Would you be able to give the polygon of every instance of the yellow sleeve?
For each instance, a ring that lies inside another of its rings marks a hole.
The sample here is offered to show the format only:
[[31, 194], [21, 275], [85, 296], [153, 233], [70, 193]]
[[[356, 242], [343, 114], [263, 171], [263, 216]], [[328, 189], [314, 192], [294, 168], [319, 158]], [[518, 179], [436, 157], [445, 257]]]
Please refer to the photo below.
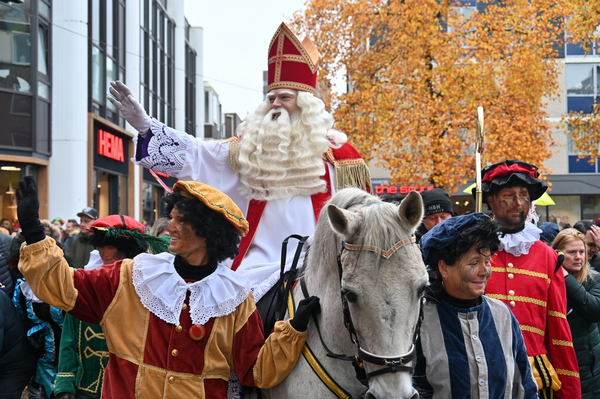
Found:
[[274, 331], [269, 336], [260, 351], [255, 365], [253, 370], [255, 385], [260, 388], [270, 388], [278, 384], [285, 379], [295, 366], [302, 352], [306, 340], [307, 332], [301, 332], [297, 331], [290, 325], [289, 321], [278, 321], [275, 325]]
[[69, 311], [74, 307], [78, 292], [74, 286], [73, 275], [74, 271], [68, 264], [64, 257], [63, 252], [56, 244], [52, 238], [47, 237], [43, 240], [30, 245], [23, 243], [20, 249], [20, 258], [18, 266], [34, 293], [40, 300], [63, 310]]

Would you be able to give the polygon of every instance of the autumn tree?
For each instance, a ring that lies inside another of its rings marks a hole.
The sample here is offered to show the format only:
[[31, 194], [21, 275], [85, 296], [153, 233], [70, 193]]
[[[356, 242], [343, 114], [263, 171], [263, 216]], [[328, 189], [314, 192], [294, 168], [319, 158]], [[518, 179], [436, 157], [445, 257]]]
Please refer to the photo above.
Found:
[[[365, 158], [389, 169], [393, 181], [414, 185], [431, 184], [453, 191], [474, 176], [474, 149], [477, 106], [484, 106], [486, 139], [482, 162], [488, 164], [507, 159], [518, 158], [541, 166], [551, 154], [550, 146], [554, 144], [544, 102], [556, 96], [558, 89], [559, 64], [556, 60], [556, 41], [563, 36], [565, 18], [572, 17], [574, 0], [526, 0], [477, 2], [477, 9], [464, 9], [467, 4], [448, 0], [308, 0], [304, 9], [296, 14], [292, 23], [295, 31], [314, 40], [321, 54], [320, 95], [334, 111], [337, 129], [346, 132]], [[348, 91], [340, 94], [332, 90], [333, 83], [341, 75], [346, 78]]]

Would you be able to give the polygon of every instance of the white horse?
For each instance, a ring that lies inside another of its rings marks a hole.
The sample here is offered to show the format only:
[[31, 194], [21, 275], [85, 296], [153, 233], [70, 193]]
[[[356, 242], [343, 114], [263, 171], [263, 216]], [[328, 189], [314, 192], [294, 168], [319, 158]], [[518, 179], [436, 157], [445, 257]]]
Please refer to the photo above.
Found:
[[[418, 398], [418, 394], [412, 386], [411, 360], [418, 326], [422, 293], [428, 282], [428, 276], [419, 249], [411, 237], [422, 218], [423, 210], [421, 196], [412, 191], [399, 205], [383, 202], [378, 198], [356, 188], [348, 188], [339, 191], [322, 210], [312, 245], [308, 253], [304, 274], [305, 286], [309, 295], [320, 297], [321, 311], [317, 318], [323, 342], [331, 352], [354, 356], [360, 354], [368, 377], [368, 388], [357, 380], [355, 369], [351, 362], [328, 357], [313, 321], [309, 324], [307, 344], [330, 377], [343, 392], [338, 397], [361, 397], [366, 392], [366, 398], [376, 399], [397, 398]], [[303, 355], [295, 368], [283, 382], [265, 393], [272, 398], [336, 398], [335, 394], [321, 381]], [[356, 331], [353, 343], [344, 324], [343, 300], [347, 302], [352, 326]], [[304, 296], [298, 283], [293, 293], [296, 305]], [[341, 250], [339, 269], [337, 259]]]

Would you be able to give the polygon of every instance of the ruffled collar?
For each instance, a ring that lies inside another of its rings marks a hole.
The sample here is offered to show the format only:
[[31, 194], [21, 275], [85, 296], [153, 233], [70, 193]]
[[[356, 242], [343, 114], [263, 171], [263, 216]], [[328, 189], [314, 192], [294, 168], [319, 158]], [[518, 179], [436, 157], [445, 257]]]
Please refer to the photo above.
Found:
[[173, 264], [175, 256], [168, 253], [154, 255], [143, 253], [134, 258], [132, 277], [134, 287], [144, 307], [160, 319], [170, 324], [178, 326], [183, 304], [189, 291], [189, 298], [190, 314], [193, 324], [205, 324], [210, 318], [224, 316], [233, 312], [248, 296], [251, 291], [249, 281], [242, 276], [223, 265], [219, 264], [214, 272], [203, 279], [189, 284], [177, 273]]
[[512, 234], [499, 233], [499, 238], [501, 243], [499, 249], [504, 251], [514, 256], [519, 256], [528, 254], [529, 250], [534, 243], [539, 240], [541, 231], [540, 229], [531, 223], [526, 221], [523, 230]]
[[88, 262], [86, 266], [84, 266], [85, 271], [86, 270], [91, 270], [95, 269], [104, 265], [98, 250], [92, 250], [90, 253], [90, 257]]

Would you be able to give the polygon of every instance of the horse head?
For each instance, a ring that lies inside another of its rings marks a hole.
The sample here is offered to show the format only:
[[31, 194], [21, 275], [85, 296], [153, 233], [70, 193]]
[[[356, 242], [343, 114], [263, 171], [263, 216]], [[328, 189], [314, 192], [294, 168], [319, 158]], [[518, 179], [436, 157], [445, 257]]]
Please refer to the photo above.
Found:
[[345, 207], [336, 205], [334, 198], [326, 208], [329, 224], [342, 243], [338, 258], [342, 301], [347, 307], [345, 320], [355, 330], [354, 340], [368, 376], [368, 390], [365, 397], [375, 399], [392, 398], [415, 398], [419, 396], [412, 386], [412, 360], [414, 356], [414, 345], [419, 324], [422, 294], [428, 282], [427, 272], [418, 247], [412, 235], [422, 219], [423, 207], [420, 195], [412, 191], [399, 205], [383, 202], [377, 199], [362, 200], [362, 204]]

